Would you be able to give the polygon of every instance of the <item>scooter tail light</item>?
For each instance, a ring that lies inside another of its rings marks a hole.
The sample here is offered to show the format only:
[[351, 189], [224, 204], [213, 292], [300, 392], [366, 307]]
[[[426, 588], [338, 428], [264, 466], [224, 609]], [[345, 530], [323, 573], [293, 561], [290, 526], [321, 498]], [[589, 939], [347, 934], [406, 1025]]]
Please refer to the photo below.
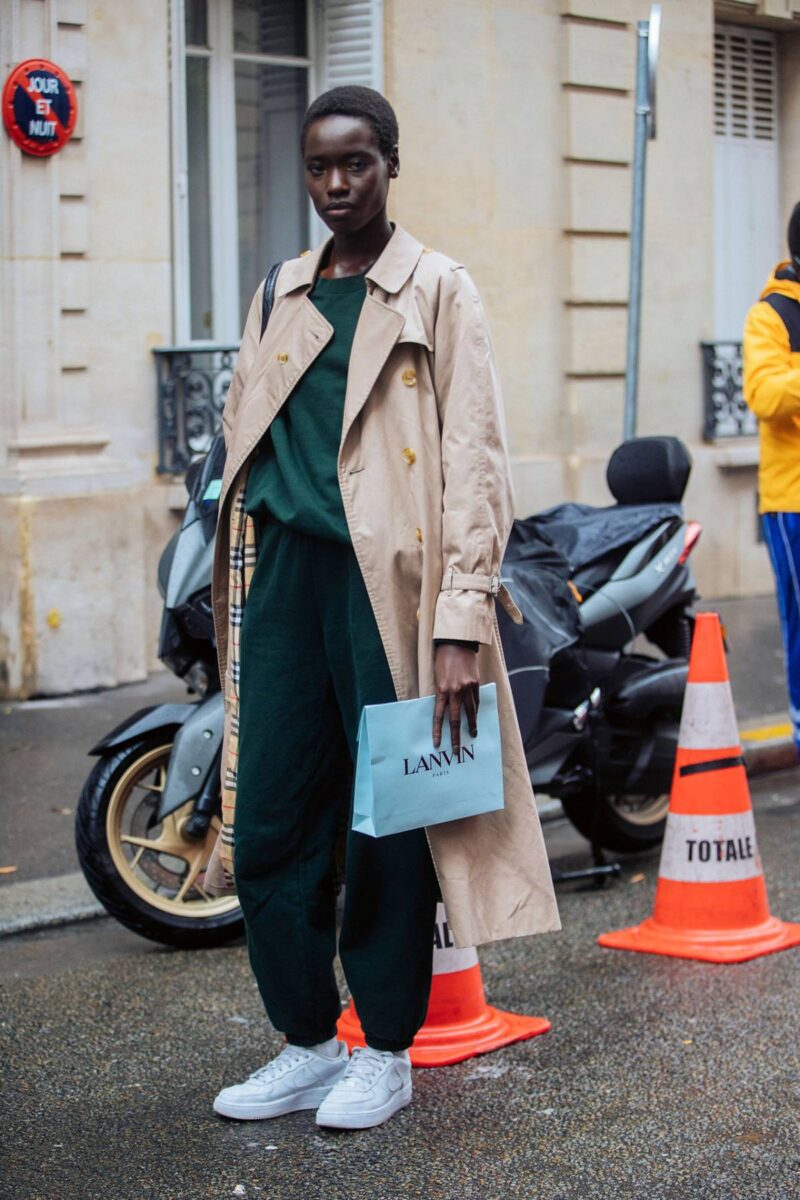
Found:
[[684, 548], [678, 560], [680, 564], [684, 564], [693, 550], [699, 539], [702, 532], [702, 525], [696, 521], [688, 521], [686, 527]]

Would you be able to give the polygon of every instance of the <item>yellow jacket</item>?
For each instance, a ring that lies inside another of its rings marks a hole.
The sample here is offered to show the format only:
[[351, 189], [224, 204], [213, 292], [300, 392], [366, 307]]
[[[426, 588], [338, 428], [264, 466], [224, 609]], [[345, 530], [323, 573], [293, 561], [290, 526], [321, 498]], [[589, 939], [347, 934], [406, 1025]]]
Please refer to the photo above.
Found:
[[759, 487], [760, 512], [800, 512], [800, 302], [800, 283], [789, 262], [781, 262], [775, 269], [762, 292], [760, 301], [749, 310], [745, 323], [743, 343], [743, 391], [746, 402], [759, 419], [760, 450]]

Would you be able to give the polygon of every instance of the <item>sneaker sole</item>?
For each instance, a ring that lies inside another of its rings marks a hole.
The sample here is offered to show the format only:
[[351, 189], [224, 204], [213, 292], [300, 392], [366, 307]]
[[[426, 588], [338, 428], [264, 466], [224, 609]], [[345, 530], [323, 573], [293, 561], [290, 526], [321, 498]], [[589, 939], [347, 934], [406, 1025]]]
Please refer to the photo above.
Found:
[[342, 1110], [320, 1113], [319, 1109], [316, 1118], [316, 1124], [322, 1127], [357, 1130], [375, 1127], [383, 1123], [398, 1111], [410, 1104], [412, 1097], [411, 1083], [405, 1086], [394, 1096], [382, 1106], [367, 1113], [362, 1112], [358, 1113]]
[[286, 1115], [293, 1112], [315, 1109], [322, 1103], [334, 1084], [306, 1090], [296, 1097], [288, 1096], [280, 1100], [264, 1103], [238, 1103], [214, 1100], [213, 1110], [220, 1115], [239, 1120], [259, 1120]]

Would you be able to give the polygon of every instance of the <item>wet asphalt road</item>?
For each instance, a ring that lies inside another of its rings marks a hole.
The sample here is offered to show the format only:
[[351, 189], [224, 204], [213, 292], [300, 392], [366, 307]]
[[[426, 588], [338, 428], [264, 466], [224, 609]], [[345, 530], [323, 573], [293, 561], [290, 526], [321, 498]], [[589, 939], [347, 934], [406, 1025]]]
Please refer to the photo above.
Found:
[[111, 689], [0, 706], [0, 865], [12, 864], [18, 869], [12, 874], [0, 875], [0, 894], [2, 887], [79, 870], [74, 837], [74, 815], [84, 782], [96, 760], [87, 753], [94, 744], [139, 709], [161, 703], [185, 703], [194, 699], [184, 684], [166, 671], [151, 674], [145, 681]]
[[[599, 949], [596, 934], [640, 919], [650, 912], [659, 856], [626, 859], [621, 880], [602, 892], [559, 888], [563, 933], [493, 945], [480, 953], [489, 1000], [498, 1006], [549, 1016], [553, 1032], [454, 1067], [416, 1072], [414, 1104], [378, 1130], [353, 1133], [318, 1132], [308, 1112], [267, 1122], [233, 1123], [213, 1115], [210, 1102], [218, 1087], [243, 1077], [280, 1047], [266, 1025], [242, 944], [211, 952], [176, 952], [148, 944], [105, 919], [55, 932], [15, 937], [0, 944], [3, 1080], [0, 1197], [16, 1200], [221, 1200], [236, 1196], [274, 1200], [787, 1200], [800, 1196], [797, 992], [800, 948], [727, 967]], [[761, 781], [754, 789], [757, 828], [773, 913], [800, 921], [800, 772]], [[550, 853], [560, 866], [585, 865], [585, 844], [564, 821], [547, 829]]]

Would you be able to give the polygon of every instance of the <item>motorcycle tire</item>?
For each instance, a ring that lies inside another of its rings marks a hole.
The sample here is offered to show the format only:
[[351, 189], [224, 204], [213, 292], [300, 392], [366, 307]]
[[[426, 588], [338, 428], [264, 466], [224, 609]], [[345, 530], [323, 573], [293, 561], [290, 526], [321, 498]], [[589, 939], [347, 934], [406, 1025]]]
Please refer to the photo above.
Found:
[[[669, 802], [669, 795], [651, 798], [603, 794], [598, 796], [584, 793], [562, 798], [562, 804], [565, 814], [578, 831], [593, 844], [617, 853], [633, 853], [646, 851], [658, 847], [663, 840]], [[631, 811], [638, 801], [640, 803], [634, 819]]]
[[[96, 762], [84, 785], [76, 813], [76, 847], [80, 865], [92, 891], [110, 915], [137, 934], [168, 946], [189, 949], [217, 947], [239, 938], [244, 932], [243, 918], [236, 897], [211, 898], [193, 881], [207, 863], [220, 820], [214, 817], [207, 836], [201, 843], [181, 836], [181, 826], [191, 814], [192, 801], [159, 824], [154, 818], [172, 747], [169, 731], [163, 731], [110, 751]], [[156, 783], [145, 782], [155, 774]]]

